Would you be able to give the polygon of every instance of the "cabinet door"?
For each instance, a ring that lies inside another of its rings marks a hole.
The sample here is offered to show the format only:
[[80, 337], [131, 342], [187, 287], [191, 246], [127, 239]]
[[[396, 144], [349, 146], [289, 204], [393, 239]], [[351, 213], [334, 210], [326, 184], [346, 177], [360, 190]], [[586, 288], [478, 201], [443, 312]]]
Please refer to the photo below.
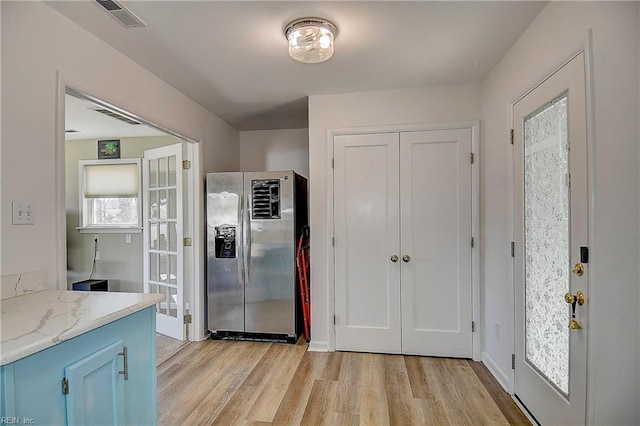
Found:
[[65, 375], [69, 384], [69, 391], [66, 397], [67, 421], [69, 425], [109, 425], [125, 424], [124, 376], [118, 372], [124, 370], [123, 359], [119, 355], [123, 350], [123, 341], [118, 341], [76, 362], [65, 368]]
[[472, 221], [471, 196], [471, 129], [466, 129], [404, 132], [400, 135], [401, 272], [402, 352], [408, 354], [462, 357], [472, 357], [472, 345], [471, 230]]
[[400, 306], [400, 262], [391, 260], [393, 256], [399, 256], [399, 168], [398, 133], [335, 136], [334, 141], [335, 167], [334, 176], [335, 259], [336, 345], [337, 350], [393, 353], [401, 353]]

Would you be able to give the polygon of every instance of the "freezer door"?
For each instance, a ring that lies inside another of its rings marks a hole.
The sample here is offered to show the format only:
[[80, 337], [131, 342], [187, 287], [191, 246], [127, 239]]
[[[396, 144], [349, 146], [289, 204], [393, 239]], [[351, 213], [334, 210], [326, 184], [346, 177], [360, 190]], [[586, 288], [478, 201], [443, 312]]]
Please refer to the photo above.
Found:
[[248, 207], [244, 220], [249, 224], [245, 236], [246, 241], [245, 276], [246, 280], [245, 295], [245, 324], [247, 332], [296, 335], [296, 302], [294, 256], [295, 245], [294, 224], [294, 201], [293, 196], [294, 172], [256, 172], [244, 174], [245, 203]]
[[243, 228], [243, 182], [242, 173], [209, 173], [206, 180], [207, 196], [206, 202], [207, 210], [207, 287], [208, 309], [208, 330], [213, 331], [244, 331], [244, 287], [242, 254]]

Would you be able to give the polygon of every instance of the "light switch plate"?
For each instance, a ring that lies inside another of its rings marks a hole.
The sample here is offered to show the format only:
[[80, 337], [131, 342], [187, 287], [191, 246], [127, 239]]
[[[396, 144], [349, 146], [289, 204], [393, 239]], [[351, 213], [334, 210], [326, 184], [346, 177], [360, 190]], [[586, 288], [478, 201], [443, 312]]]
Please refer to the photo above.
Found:
[[34, 215], [33, 208], [31, 203], [24, 203], [12, 202], [12, 224], [17, 225], [27, 225], [35, 223], [34, 219]]

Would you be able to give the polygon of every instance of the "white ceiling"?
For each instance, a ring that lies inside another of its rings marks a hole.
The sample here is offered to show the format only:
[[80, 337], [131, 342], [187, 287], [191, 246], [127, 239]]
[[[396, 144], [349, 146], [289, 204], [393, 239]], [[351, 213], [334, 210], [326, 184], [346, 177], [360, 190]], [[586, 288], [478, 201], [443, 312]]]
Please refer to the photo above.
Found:
[[75, 130], [78, 132], [70, 133], [65, 133], [65, 140], [99, 139], [133, 137], [160, 136], [166, 136], [167, 134], [143, 124], [137, 125], [129, 124], [95, 111], [98, 106], [88, 101], [79, 99], [67, 94], [65, 97], [65, 130]]
[[[307, 96], [396, 89], [475, 82], [481, 81], [496, 64], [545, 5], [539, 1], [488, 2], [424, 1], [401, 2], [391, 1], [291, 1], [123, 1], [125, 5], [148, 25], [143, 28], [126, 29], [92, 1], [49, 1], [49, 5], [127, 55], [223, 119], [241, 130], [307, 127]], [[310, 16], [328, 18], [339, 27], [334, 57], [326, 63], [312, 65], [296, 63], [289, 58], [283, 28], [293, 19]]]

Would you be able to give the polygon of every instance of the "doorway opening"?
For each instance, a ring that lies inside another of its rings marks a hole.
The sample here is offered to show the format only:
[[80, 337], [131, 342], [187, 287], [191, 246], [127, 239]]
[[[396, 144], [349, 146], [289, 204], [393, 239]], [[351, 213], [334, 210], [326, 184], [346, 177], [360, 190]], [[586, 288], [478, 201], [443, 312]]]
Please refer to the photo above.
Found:
[[[64, 252], [60, 257], [59, 274], [61, 285], [70, 290], [91, 289], [93, 283], [99, 282], [102, 291], [141, 293], [165, 291], [165, 301], [158, 303], [157, 312], [180, 312], [174, 319], [173, 331], [157, 330], [179, 340], [198, 339], [200, 332], [184, 318], [201, 318], [198, 280], [200, 267], [199, 244], [184, 244], [185, 239], [198, 236], [200, 219], [198, 204], [199, 171], [198, 144], [192, 140], [94, 97], [65, 86], [61, 91], [60, 122], [64, 124], [64, 138], [59, 151], [58, 165], [64, 178], [60, 184], [64, 201], [60, 237]], [[181, 206], [180, 220], [157, 221], [151, 226], [148, 213], [152, 206], [148, 198], [148, 181], [143, 172], [147, 170], [149, 154], [169, 146], [179, 150], [182, 159], [163, 172], [168, 176], [180, 176], [182, 185], [155, 192], [164, 197], [156, 200], [153, 209], [167, 211], [169, 198], [173, 194], [171, 209]], [[155, 265], [155, 278], [166, 285], [149, 285], [149, 269], [153, 267], [148, 258], [167, 260], [163, 266]], [[172, 262], [168, 253], [150, 255], [149, 251], [161, 243], [167, 244], [171, 236]], [[178, 242], [177, 235], [168, 232], [171, 224], [180, 227], [182, 236]], [[115, 167], [124, 164], [132, 167], [132, 178], [126, 178], [124, 169]], [[179, 255], [181, 270], [170, 269]], [[110, 166], [109, 173], [92, 174], [90, 168], [105, 172]], [[177, 299], [179, 285], [181, 297]]]

